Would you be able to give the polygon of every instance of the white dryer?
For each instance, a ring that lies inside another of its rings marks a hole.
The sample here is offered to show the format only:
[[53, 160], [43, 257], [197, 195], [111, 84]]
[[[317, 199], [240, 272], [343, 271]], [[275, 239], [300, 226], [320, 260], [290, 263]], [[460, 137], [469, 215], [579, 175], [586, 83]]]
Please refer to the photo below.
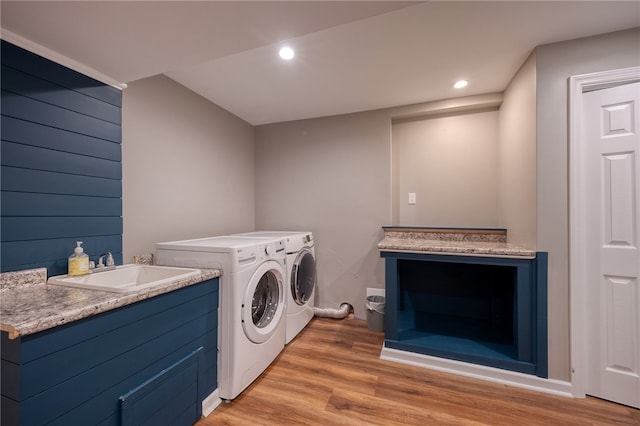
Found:
[[158, 264], [163, 265], [205, 268], [220, 268], [223, 272], [220, 279], [219, 320], [218, 331], [218, 387], [220, 398], [229, 400], [235, 398], [265, 370], [285, 347], [285, 314], [286, 310], [284, 281], [286, 276], [284, 242], [280, 239], [251, 238], [228, 236], [158, 243], [156, 247]]
[[287, 344], [307, 325], [314, 315], [313, 305], [316, 283], [316, 270], [314, 241], [312, 232], [288, 231], [257, 231], [237, 235], [242, 236], [264, 238], [283, 238], [286, 255], [286, 273], [285, 286], [287, 311], [286, 322], [286, 340]]

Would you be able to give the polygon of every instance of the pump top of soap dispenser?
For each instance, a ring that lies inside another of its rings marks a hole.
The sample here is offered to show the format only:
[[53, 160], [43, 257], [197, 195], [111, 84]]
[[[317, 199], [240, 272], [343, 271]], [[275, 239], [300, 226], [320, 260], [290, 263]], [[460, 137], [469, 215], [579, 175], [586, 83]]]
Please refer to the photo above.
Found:
[[89, 273], [89, 259], [88, 255], [84, 252], [82, 246], [81, 248], [82, 241], [77, 241], [77, 245], [75, 249], [73, 254], [68, 258], [68, 275], [72, 276], [79, 275], [83, 275]]
[[82, 247], [80, 246], [84, 243], [81, 241], [77, 241], [77, 246], [74, 250], [74, 252], [76, 255], [80, 255], [84, 252]]

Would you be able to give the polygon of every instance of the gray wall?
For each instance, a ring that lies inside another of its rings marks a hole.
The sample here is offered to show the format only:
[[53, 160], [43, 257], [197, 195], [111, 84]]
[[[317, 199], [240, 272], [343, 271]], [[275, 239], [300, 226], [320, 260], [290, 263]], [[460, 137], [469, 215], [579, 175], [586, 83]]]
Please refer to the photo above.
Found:
[[[393, 122], [392, 137], [393, 161], [395, 165], [393, 187], [398, 189], [394, 198], [394, 211], [393, 224], [413, 226], [458, 227], [498, 227], [498, 110], [479, 112], [457, 113], [450, 115], [398, 121]], [[409, 205], [408, 192], [416, 193], [416, 204]]]
[[498, 153], [499, 173], [498, 193], [499, 197], [499, 225], [508, 230], [508, 239], [510, 243], [530, 248], [536, 248], [536, 68], [535, 51], [525, 62], [507, 87], [499, 113], [499, 149]]
[[362, 113], [260, 126], [256, 128], [256, 230], [308, 230], [313, 232], [316, 240], [316, 253], [318, 274], [316, 304], [323, 307], [338, 307], [341, 302], [351, 303], [358, 318], [365, 318], [364, 302], [366, 287], [384, 287], [384, 269], [376, 246], [382, 237], [381, 225], [390, 224], [390, 118], [388, 113], [376, 111]]
[[549, 377], [570, 380], [569, 274], [568, 219], [568, 82], [569, 76], [640, 65], [640, 28], [593, 37], [540, 46], [536, 50], [537, 141], [537, 249], [549, 253]]
[[164, 76], [156, 76], [131, 83], [123, 95], [123, 127], [122, 160], [123, 169], [124, 263], [131, 263], [135, 254], [155, 252], [155, 242], [192, 238], [253, 230], [255, 210], [254, 199], [254, 127]]

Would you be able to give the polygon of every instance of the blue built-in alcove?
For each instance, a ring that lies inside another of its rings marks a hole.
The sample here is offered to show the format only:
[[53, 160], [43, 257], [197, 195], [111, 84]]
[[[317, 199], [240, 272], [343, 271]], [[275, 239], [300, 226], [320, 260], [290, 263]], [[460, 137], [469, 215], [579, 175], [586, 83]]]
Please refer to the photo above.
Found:
[[385, 314], [385, 348], [444, 358], [548, 378], [547, 328], [547, 252], [538, 252], [534, 258], [492, 257], [382, 251], [381, 255], [385, 260], [386, 299]]
[[67, 273], [67, 258], [73, 251], [77, 240], [83, 240], [85, 251], [93, 261], [104, 252], [113, 252], [117, 265], [122, 263], [121, 113], [122, 95], [119, 89], [105, 84], [4, 41], [1, 45], [1, 205], [1, 242], [0, 265], [3, 272], [46, 266], [49, 276]]

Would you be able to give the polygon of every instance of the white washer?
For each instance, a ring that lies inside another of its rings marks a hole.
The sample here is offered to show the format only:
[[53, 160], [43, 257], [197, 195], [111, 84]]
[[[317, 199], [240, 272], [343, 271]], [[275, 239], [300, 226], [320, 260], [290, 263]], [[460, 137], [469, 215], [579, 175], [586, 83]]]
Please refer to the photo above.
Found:
[[284, 301], [285, 259], [285, 251], [282, 239], [274, 239], [221, 236], [201, 239], [157, 243], [157, 264], [163, 265], [204, 268], [220, 268], [223, 272], [220, 278], [220, 290], [218, 336], [218, 387], [220, 398], [229, 400], [235, 398], [265, 370], [285, 347], [285, 319], [286, 305]]
[[313, 307], [313, 302], [316, 283], [316, 270], [314, 240], [312, 232], [288, 231], [257, 231], [237, 235], [241, 236], [267, 238], [283, 238], [286, 255], [286, 268], [287, 272], [285, 283], [287, 312], [286, 327], [286, 340], [287, 344], [305, 327], [314, 316]]

